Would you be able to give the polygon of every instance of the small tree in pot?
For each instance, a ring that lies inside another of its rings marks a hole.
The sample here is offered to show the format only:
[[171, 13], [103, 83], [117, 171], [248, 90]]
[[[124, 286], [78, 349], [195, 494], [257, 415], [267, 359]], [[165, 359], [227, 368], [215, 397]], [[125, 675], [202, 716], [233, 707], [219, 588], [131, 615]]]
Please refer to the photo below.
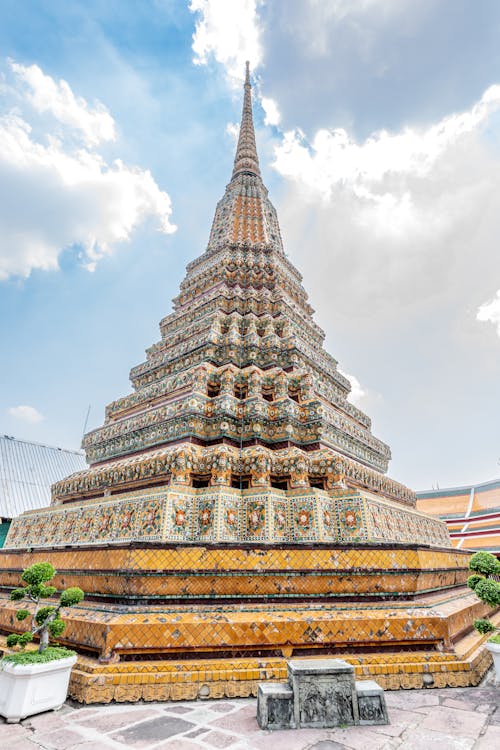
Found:
[[[492, 553], [480, 551], [474, 554], [469, 563], [469, 569], [474, 572], [467, 580], [468, 585], [481, 600], [493, 608], [500, 607], [500, 583], [497, 579], [500, 575], [500, 562]], [[488, 649], [492, 654], [496, 673], [496, 681], [500, 682], [500, 633], [489, 638], [486, 645]], [[493, 633], [500, 630], [488, 618], [481, 618], [474, 621], [473, 625], [477, 632], [482, 634]]]
[[14, 601], [19, 601], [26, 599], [36, 605], [33, 613], [26, 609], [21, 609], [16, 612], [16, 620], [23, 621], [32, 615], [31, 629], [22, 634], [10, 634], [7, 638], [8, 647], [19, 645], [23, 650], [28, 642], [32, 641], [34, 636], [38, 635], [40, 639], [38, 653], [43, 653], [49, 645], [49, 637], [58, 638], [66, 628], [60, 613], [62, 608], [72, 606], [82, 601], [84, 597], [84, 593], [80, 588], [72, 587], [61, 592], [58, 603], [54, 606], [41, 606], [42, 600], [51, 597], [57, 593], [57, 588], [46, 584], [53, 579], [56, 571], [50, 563], [43, 562], [33, 564], [22, 573], [22, 580], [28, 585], [24, 587], [15, 589], [11, 592], [10, 599]]
[[[49, 562], [34, 563], [22, 573], [22, 580], [26, 585], [11, 591], [10, 599], [14, 601], [26, 600], [34, 604], [33, 610], [19, 609], [16, 613], [17, 621], [24, 621], [31, 617], [30, 629], [22, 634], [11, 633], [7, 638], [7, 647], [20, 646], [21, 652], [5, 655], [1, 661], [0, 682], [0, 714], [6, 717], [8, 722], [15, 722], [32, 714], [58, 707], [63, 703], [66, 697], [71, 669], [76, 661], [75, 652], [65, 648], [49, 645], [49, 639], [59, 637], [66, 626], [61, 616], [61, 609], [78, 604], [84, 599], [84, 593], [80, 588], [70, 587], [61, 592], [56, 603], [48, 605], [42, 601], [57, 594], [56, 588], [49, 583], [57, 572]], [[37, 635], [40, 641], [38, 651], [25, 651], [26, 646]], [[41, 701], [40, 694], [45, 694], [47, 698]]]

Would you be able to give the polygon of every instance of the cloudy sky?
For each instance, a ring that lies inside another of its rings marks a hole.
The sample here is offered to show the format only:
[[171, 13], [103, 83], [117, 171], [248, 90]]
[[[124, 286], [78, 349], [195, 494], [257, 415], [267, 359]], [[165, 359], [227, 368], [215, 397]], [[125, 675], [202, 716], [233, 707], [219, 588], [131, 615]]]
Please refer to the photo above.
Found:
[[394, 455], [389, 474], [417, 489], [484, 481], [500, 475], [500, 44], [500, 4], [493, 0], [84, 0], [19, 0], [0, 5], [0, 381], [0, 432], [67, 448], [78, 448], [89, 408], [88, 429], [102, 423], [106, 403], [130, 391], [127, 372], [144, 358], [144, 349], [159, 338], [157, 323], [169, 310], [187, 263], [205, 249], [214, 208], [230, 176], [245, 60], [250, 59], [255, 74], [255, 119], [263, 176], [279, 213], [287, 254], [301, 271], [329, 349], [353, 384], [352, 399], [372, 417], [375, 434], [390, 444]]

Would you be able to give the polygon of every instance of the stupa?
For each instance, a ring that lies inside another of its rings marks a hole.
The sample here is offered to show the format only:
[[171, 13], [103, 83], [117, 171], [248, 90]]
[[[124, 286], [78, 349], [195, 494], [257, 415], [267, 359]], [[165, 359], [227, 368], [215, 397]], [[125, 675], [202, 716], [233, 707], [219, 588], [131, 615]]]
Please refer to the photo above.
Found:
[[384, 688], [477, 684], [488, 663], [488, 654], [478, 650], [479, 636], [466, 634], [485, 607], [466, 586], [468, 553], [452, 549], [446, 524], [417, 510], [414, 492], [385, 475], [391, 455], [388, 446], [372, 434], [370, 419], [347, 400], [351, 386], [323, 347], [324, 333], [315, 322], [300, 275], [284, 252], [278, 219], [261, 177], [252, 116], [251, 85], [247, 66], [241, 124], [231, 180], [217, 206], [206, 251], [189, 265], [171, 313], [160, 322], [161, 340], [148, 349], [145, 362], [131, 369], [132, 393], [108, 405], [104, 425], [86, 435], [83, 444], [90, 467], [53, 485], [51, 507], [23, 514], [13, 521], [0, 560], [0, 627], [5, 633], [19, 628], [8, 594], [25, 566], [46, 559], [57, 568], [59, 586], [79, 585], [86, 593], [85, 602], [69, 611], [64, 639], [81, 654], [69, 688], [73, 697], [83, 702], [251, 695], [263, 679], [286, 680], [286, 657], [336, 654], [354, 665], [358, 675], [373, 675]]

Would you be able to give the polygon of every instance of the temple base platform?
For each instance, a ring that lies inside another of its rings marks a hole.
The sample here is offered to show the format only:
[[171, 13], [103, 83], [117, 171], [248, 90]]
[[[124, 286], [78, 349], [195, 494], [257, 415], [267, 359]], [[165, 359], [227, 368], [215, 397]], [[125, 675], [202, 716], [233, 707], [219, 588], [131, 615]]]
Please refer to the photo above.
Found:
[[[119, 702], [193, 700], [256, 696], [259, 682], [287, 682], [287, 659], [283, 657], [209, 657], [192, 655], [191, 659], [141, 659], [104, 664], [97, 659], [81, 654], [71, 676], [69, 694], [72, 699], [84, 704]], [[473, 632], [455, 642], [452, 653], [444, 653], [432, 649], [419, 651], [398, 651], [397, 646], [388, 651], [359, 652], [346, 651], [341, 648], [330, 650], [330, 657], [318, 654], [319, 658], [331, 658], [331, 653], [354, 666], [356, 679], [375, 679], [384, 690], [477, 686], [491, 664], [491, 655], [484, 647], [485, 637]], [[6, 640], [0, 637], [0, 648]], [[500, 615], [496, 619], [500, 625]]]
[[81, 654], [71, 680], [70, 695], [81, 702], [188, 699], [255, 695], [258, 682], [286, 680], [286, 659], [316, 656], [340, 657], [355, 666], [357, 679], [373, 677], [385, 689], [476, 685], [491, 661], [488, 652], [480, 647], [483, 639], [471, 630], [474, 619], [485, 615], [488, 610], [466, 586], [468, 554], [453, 549], [403, 545], [288, 545], [232, 547], [225, 545], [132, 545], [42, 549], [32, 551], [6, 550], [0, 555], [0, 632], [23, 631], [14, 614], [21, 604], [9, 600], [9, 591], [18, 585], [22, 569], [35, 562], [47, 560], [57, 569], [56, 587], [80, 586], [86, 593], [85, 601], [65, 612], [66, 629], [61, 641]]

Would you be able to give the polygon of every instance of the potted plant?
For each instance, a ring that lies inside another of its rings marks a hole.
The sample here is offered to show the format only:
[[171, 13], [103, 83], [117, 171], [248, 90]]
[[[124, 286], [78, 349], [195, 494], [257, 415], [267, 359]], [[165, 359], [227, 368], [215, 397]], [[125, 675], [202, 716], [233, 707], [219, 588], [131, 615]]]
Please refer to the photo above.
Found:
[[[481, 600], [494, 608], [500, 607], [500, 583], [497, 579], [500, 575], [500, 562], [492, 553], [482, 551], [474, 554], [469, 563], [469, 569], [474, 573], [467, 579], [467, 584]], [[500, 632], [489, 638], [486, 644], [487, 648], [492, 654], [496, 678], [496, 683], [500, 683]], [[473, 625], [477, 632], [484, 634], [500, 631], [489, 619], [483, 618], [474, 620]]]
[[[71, 587], [61, 592], [56, 603], [42, 605], [44, 599], [55, 596], [57, 589], [47, 583], [54, 577], [56, 571], [49, 562], [34, 563], [22, 573], [22, 579], [26, 585], [11, 592], [10, 599], [14, 601], [29, 600], [32, 609], [19, 609], [16, 613], [17, 621], [23, 621], [31, 618], [30, 629], [22, 634], [11, 633], [7, 638], [7, 646], [21, 648], [18, 652], [5, 655], [0, 662], [0, 715], [4, 716], [8, 723], [17, 722], [26, 717], [47, 710], [60, 708], [66, 699], [71, 669], [76, 661], [76, 653], [66, 648], [49, 645], [50, 635], [54, 638], [62, 635], [65, 625], [61, 617], [61, 610], [81, 602], [85, 596], [81, 588]], [[38, 650], [25, 650], [26, 645], [36, 637], [40, 638]]]

